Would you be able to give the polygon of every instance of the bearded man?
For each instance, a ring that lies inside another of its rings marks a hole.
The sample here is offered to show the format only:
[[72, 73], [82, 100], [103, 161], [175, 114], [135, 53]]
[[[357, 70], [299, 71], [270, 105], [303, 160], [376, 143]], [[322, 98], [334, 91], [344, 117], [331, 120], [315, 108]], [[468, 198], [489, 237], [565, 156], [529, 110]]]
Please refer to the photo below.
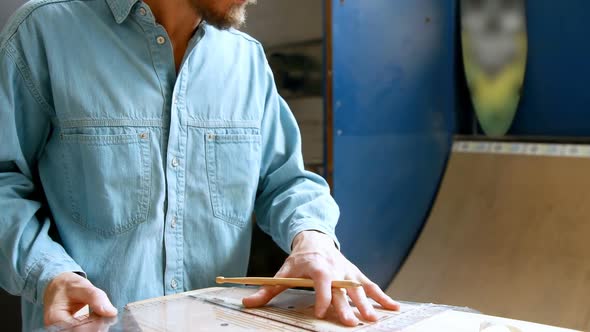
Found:
[[[348, 296], [366, 321], [378, 319], [368, 297], [393, 310], [398, 306], [339, 252], [334, 230], [340, 213], [323, 179], [303, 169], [299, 129], [286, 103], [278, 94], [262, 47], [256, 40], [236, 30], [245, 20], [246, 0], [32, 0], [17, 12], [0, 36], [0, 245], [0, 286], [13, 294], [22, 296], [23, 328], [29, 330], [67, 320], [86, 304], [97, 315], [112, 316], [128, 302], [212, 286], [217, 275], [241, 276], [246, 273], [253, 224], [251, 220], [254, 213], [258, 224], [290, 255], [276, 276], [313, 278], [316, 291], [316, 316], [325, 317], [327, 309], [335, 310], [344, 325], [357, 325]], [[249, 307], [264, 305], [285, 288], [265, 286], [242, 302]], [[331, 289], [332, 279], [350, 279], [362, 282], [364, 287], [347, 291]]]

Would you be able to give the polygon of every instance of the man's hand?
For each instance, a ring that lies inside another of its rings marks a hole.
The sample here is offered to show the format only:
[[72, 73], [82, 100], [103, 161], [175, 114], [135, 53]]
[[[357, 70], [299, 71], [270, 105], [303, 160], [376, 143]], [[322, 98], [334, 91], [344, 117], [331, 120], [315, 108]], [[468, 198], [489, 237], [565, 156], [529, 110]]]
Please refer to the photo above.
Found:
[[44, 296], [44, 324], [47, 326], [55, 324], [62, 321], [70, 321], [74, 318], [74, 314], [88, 304], [91, 311], [98, 315], [108, 317], [117, 316], [117, 310], [110, 302], [105, 292], [93, 286], [91, 282], [84, 278], [72, 272], [67, 272], [59, 275], [52, 280], [47, 287]]
[[[294, 240], [292, 252], [278, 272], [274, 277], [296, 277], [313, 279], [316, 296], [315, 313], [318, 318], [324, 318], [331, 304], [342, 323], [349, 326], [356, 326], [359, 322], [348, 301], [347, 294], [358, 309], [363, 320], [376, 321], [378, 317], [367, 296], [373, 299], [386, 309], [393, 310], [399, 310], [399, 305], [383, 292], [376, 284], [371, 281], [355, 266], [342, 255], [336, 248], [332, 239], [327, 235], [313, 231], [306, 231], [297, 235]], [[247, 307], [261, 307], [287, 288], [282, 286], [264, 286], [256, 293], [243, 299], [243, 304]], [[361, 282], [363, 287], [344, 289], [332, 289], [331, 284], [332, 280], [340, 280], [347, 279]]]

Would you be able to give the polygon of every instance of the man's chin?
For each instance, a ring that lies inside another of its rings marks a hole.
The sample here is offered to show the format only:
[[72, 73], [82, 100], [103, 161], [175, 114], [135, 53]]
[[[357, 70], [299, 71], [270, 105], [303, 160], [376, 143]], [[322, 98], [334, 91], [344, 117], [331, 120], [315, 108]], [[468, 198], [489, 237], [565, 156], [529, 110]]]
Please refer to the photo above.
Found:
[[224, 30], [232, 28], [240, 29], [245, 23], [246, 19], [246, 7], [249, 3], [249, 1], [245, 1], [243, 4], [237, 5], [230, 9], [227, 15], [223, 17], [206, 17], [204, 18], [207, 23], [219, 29], [223, 29]]

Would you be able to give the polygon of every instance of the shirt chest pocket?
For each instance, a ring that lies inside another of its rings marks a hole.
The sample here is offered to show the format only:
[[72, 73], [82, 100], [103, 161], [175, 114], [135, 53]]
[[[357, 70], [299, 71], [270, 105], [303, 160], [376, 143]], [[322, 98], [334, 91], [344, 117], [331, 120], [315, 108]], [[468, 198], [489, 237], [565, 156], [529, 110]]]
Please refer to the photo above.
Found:
[[108, 135], [62, 134], [61, 136], [66, 187], [68, 193], [71, 216], [75, 222], [102, 235], [115, 235], [128, 231], [137, 225], [146, 221], [149, 208], [149, 197], [151, 176], [150, 167], [150, 147], [147, 133]]
[[260, 162], [261, 136], [257, 134], [238, 134], [209, 132], [205, 134], [206, 166], [211, 200], [214, 216], [237, 226], [243, 226], [250, 218], [253, 211], [260, 169]]

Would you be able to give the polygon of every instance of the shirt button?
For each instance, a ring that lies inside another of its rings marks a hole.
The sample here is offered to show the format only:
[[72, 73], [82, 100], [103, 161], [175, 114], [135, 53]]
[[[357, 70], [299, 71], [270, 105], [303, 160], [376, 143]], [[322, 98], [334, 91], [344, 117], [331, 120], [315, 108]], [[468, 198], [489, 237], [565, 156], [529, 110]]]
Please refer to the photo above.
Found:
[[178, 287], [178, 283], [177, 283], [176, 279], [173, 278], [171, 281], [170, 285], [172, 289], [176, 289]]
[[175, 228], [177, 223], [177, 218], [175, 217], [173, 217], [171, 221], [171, 228]]
[[157, 43], [161, 45], [162, 45], [166, 42], [166, 38], [162, 36], [158, 36], [156, 39]]
[[141, 7], [140, 6], [139, 13], [141, 16], [145, 16], [147, 14], [147, 10], [145, 8]]
[[174, 157], [171, 162], [172, 167], [176, 168], [179, 164], [179, 160], [175, 157]]

